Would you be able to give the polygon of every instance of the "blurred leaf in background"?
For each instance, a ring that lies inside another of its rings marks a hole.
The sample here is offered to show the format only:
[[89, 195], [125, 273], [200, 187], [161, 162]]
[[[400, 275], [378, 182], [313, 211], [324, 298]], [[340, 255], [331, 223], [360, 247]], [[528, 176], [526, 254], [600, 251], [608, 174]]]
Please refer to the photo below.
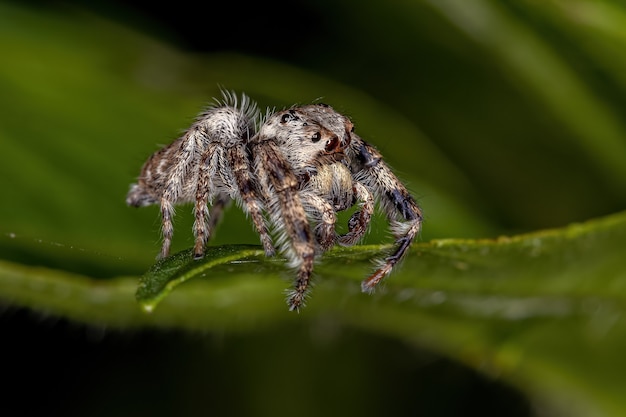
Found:
[[[390, 307], [387, 317], [376, 298], [342, 306], [365, 312], [346, 319], [346, 312], [327, 308], [342, 299], [320, 285], [318, 308], [299, 316], [283, 316], [280, 291], [286, 284], [267, 277], [281, 275], [282, 267], [268, 265], [225, 287], [226, 295], [268, 287], [277, 296], [266, 303], [272, 315], [268, 323], [252, 332], [255, 306], [234, 315], [246, 329], [206, 327], [204, 336], [181, 331], [187, 319], [184, 308], [167, 315], [169, 324], [145, 317], [131, 297], [137, 280], [151, 265], [158, 250], [159, 221], [156, 207], [134, 210], [124, 206], [125, 193], [150, 152], [173, 140], [222, 87], [245, 92], [264, 106], [281, 107], [321, 98], [354, 120], [358, 133], [380, 149], [388, 162], [409, 186], [427, 213], [422, 239], [482, 238], [565, 225], [625, 210], [626, 195], [625, 64], [626, 8], [615, 0], [425, 0], [416, 2], [393, 1], [384, 4], [352, 1], [293, 4], [280, 10], [265, 5], [226, 4], [223, 13], [200, 13], [189, 4], [0, 2], [0, 295], [9, 307], [0, 319], [9, 344], [3, 344], [6, 356], [19, 355], [11, 374], [15, 387], [43, 392], [60, 381], [81, 392], [79, 400], [54, 389], [40, 405], [59, 404], [62, 415], [202, 414], [207, 402], [231, 414], [553, 415], [557, 410], [569, 410], [564, 399], [533, 388], [539, 373], [504, 376], [505, 385], [494, 382], [487, 365], [427, 341], [428, 334], [449, 335], [454, 325], [437, 332], [437, 314], [420, 320], [422, 307], [413, 306], [410, 333], [392, 332], [394, 320], [404, 307]], [[590, 402], [578, 408], [579, 415], [622, 415], [626, 407], [612, 392], [594, 392], [575, 378], [600, 381], [624, 341], [614, 333], [620, 330], [624, 269], [617, 263], [624, 238], [612, 219], [592, 225], [586, 243], [602, 242], [587, 260], [585, 251], [566, 243], [559, 262], [542, 265], [542, 278], [558, 289], [578, 292], [603, 319], [612, 318], [603, 336], [585, 334], [588, 328], [574, 317], [549, 317], [535, 329], [536, 317], [469, 317], [466, 331], [484, 342], [484, 357], [508, 336], [516, 340], [514, 353], [536, 360], [556, 344], [547, 329], [567, 327], [573, 343], [583, 345], [550, 376], [551, 386], [577, 388], [571, 393]], [[413, 250], [411, 261], [426, 263], [420, 276], [415, 268], [395, 276], [398, 285], [419, 287], [432, 297], [455, 275], [445, 268], [434, 272], [436, 245]], [[236, 207], [229, 210], [212, 244], [259, 244], [246, 218]], [[449, 293], [502, 296], [507, 289], [469, 274], [450, 284]], [[496, 249], [481, 272], [488, 276], [503, 262], [503, 275], [517, 276], [529, 253], [518, 250], [509, 264]], [[174, 251], [187, 249], [191, 244], [191, 207], [180, 207], [175, 224]], [[463, 254], [448, 247], [441, 256], [447, 266], [463, 271]], [[367, 243], [389, 242], [384, 219], [377, 219]], [[607, 355], [601, 367], [575, 367], [568, 377], [569, 363], [594, 363], [594, 354]], [[593, 292], [590, 281], [609, 283], [616, 299], [609, 304], [610, 294]], [[604, 386], [619, 391], [624, 381], [607, 371]], [[108, 328], [177, 328], [171, 332], [132, 330], [121, 335]], [[482, 323], [503, 338], [480, 339]], [[337, 290], [347, 293], [357, 287], [362, 268], [348, 272], [357, 285]], [[578, 259], [584, 280], [564, 266]], [[380, 311], [381, 327], [362, 325]], [[194, 300], [192, 291], [182, 292], [183, 307]], [[40, 322], [20, 307], [27, 306], [45, 319]], [[512, 296], [528, 296], [523, 287], [515, 287]], [[207, 399], [194, 391], [224, 393]], [[367, 247], [352, 254], [367, 261]], [[525, 397], [508, 387], [508, 382], [523, 390]], [[153, 398], [149, 408], [140, 399]], [[33, 369], [39, 382], [32, 386]]]

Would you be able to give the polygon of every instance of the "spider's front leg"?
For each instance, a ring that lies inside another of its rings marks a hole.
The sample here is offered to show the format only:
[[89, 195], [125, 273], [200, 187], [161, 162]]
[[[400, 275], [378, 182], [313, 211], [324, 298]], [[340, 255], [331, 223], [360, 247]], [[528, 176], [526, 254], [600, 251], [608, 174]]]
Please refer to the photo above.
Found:
[[312, 272], [315, 253], [315, 242], [299, 193], [299, 183], [289, 163], [275, 143], [270, 140], [263, 140], [253, 144], [259, 180], [264, 188], [272, 223], [284, 234], [279, 240], [289, 245], [284, 250], [291, 262], [291, 266], [298, 269], [293, 291], [289, 295], [288, 302], [290, 310], [298, 310], [304, 303]]
[[382, 159], [382, 155], [373, 147], [354, 134], [350, 150], [355, 154], [351, 155], [352, 167], [356, 181], [366, 186], [381, 203], [391, 226], [391, 231], [396, 239], [394, 251], [380, 262], [378, 269], [369, 277], [362, 282], [362, 291], [367, 292], [372, 292], [378, 283], [391, 272], [393, 268], [406, 254], [411, 244], [420, 232], [423, 218], [421, 209], [405, 187]]

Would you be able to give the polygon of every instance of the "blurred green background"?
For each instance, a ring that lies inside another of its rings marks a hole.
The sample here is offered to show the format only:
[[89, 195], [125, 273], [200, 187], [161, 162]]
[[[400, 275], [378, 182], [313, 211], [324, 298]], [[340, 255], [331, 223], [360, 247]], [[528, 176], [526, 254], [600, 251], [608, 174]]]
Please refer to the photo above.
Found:
[[[306, 103], [320, 98], [352, 118], [360, 135], [379, 148], [422, 205], [426, 216], [422, 240], [451, 237], [480, 238], [557, 227], [623, 210], [626, 204], [626, 9], [619, 1], [534, 0], [436, 0], [376, 2], [324, 0], [281, 4], [210, 4], [199, 10], [191, 1], [159, 4], [136, 2], [0, 2], [0, 184], [0, 256], [6, 260], [63, 269], [100, 278], [141, 274], [152, 264], [159, 247], [158, 209], [129, 209], [124, 203], [126, 192], [148, 154], [177, 137], [221, 86], [248, 94], [264, 108]], [[368, 415], [542, 415], [542, 408], [491, 376], [476, 373], [434, 353], [413, 349], [394, 339], [348, 328], [330, 329], [299, 322], [239, 335], [94, 328], [11, 306], [10, 299], [0, 319], [4, 357], [17, 358], [4, 379], [8, 384], [41, 400], [22, 404], [7, 391], [1, 407], [18, 407], [54, 415], [308, 415], [333, 414]], [[214, 243], [259, 243], [245, 217], [235, 208], [228, 212]], [[173, 250], [191, 246], [191, 209], [179, 209]], [[383, 220], [374, 224], [370, 242], [387, 239]], [[61, 258], [52, 248], [67, 248]]]

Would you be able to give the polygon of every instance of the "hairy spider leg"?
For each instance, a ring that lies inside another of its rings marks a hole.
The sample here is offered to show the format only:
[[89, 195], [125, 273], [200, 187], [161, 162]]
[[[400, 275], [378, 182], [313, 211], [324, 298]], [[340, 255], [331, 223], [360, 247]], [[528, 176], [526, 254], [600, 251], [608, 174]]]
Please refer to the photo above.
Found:
[[166, 198], [162, 198], [160, 202], [160, 208], [162, 220], [162, 232], [163, 242], [159, 258], [166, 258], [169, 254], [173, 232], [173, 227], [172, 218], [174, 214], [174, 208], [172, 203]]
[[[198, 175], [195, 199], [194, 213], [195, 219], [193, 227], [195, 238], [195, 242], [193, 255], [195, 259], [199, 259], [203, 257], [205, 252], [205, 247], [214, 227], [217, 223], [219, 219], [212, 219], [208, 206], [209, 200], [212, 199], [215, 188], [213, 180], [216, 174], [219, 156], [219, 143], [215, 142], [211, 142], [202, 156], [198, 169]], [[220, 210], [213, 214], [221, 214], [221, 210]]]
[[[160, 199], [162, 222], [162, 229], [163, 241], [160, 258], [166, 258], [169, 254], [173, 232], [172, 220], [174, 213], [174, 208], [173, 204], [178, 201], [182, 193], [185, 182], [185, 178], [190, 168], [193, 164], [197, 149], [201, 149], [203, 145], [202, 135], [195, 130], [187, 132], [181, 139], [174, 143], [180, 142], [178, 148], [174, 147], [166, 148], [165, 153], [170, 154], [175, 149], [179, 150], [173, 156], [174, 162], [168, 176], [167, 184]], [[158, 163], [158, 158], [153, 162]]]
[[[194, 249], [194, 258], [199, 259], [204, 256], [206, 244], [217, 224], [225, 207], [230, 200], [239, 196], [242, 209], [249, 214], [258, 233], [267, 256], [273, 256], [275, 252], [267, 227], [263, 218], [261, 204], [257, 196], [256, 187], [251, 179], [250, 166], [246, 154], [245, 145], [235, 145], [223, 150], [218, 142], [212, 142], [202, 158], [199, 168], [196, 196], [194, 232], [196, 239]], [[214, 199], [217, 189], [214, 178], [220, 178], [221, 180], [219, 188], [230, 191], [230, 196], [223, 191]], [[224, 184], [236, 184], [237, 190], [235, 191], [233, 186], [228, 186]], [[209, 202], [211, 207], [210, 212], [208, 208]]]
[[[291, 266], [298, 269], [293, 291], [289, 294], [288, 303], [290, 311], [298, 310], [303, 307], [313, 268], [315, 253], [315, 244], [306, 214], [299, 195], [299, 183], [288, 162], [275, 143], [270, 140], [264, 140], [255, 143], [257, 161], [256, 165], [262, 185], [268, 190], [273, 190], [264, 194], [271, 196], [270, 205], [277, 205], [278, 210], [271, 210], [275, 215], [270, 219], [281, 233], [279, 240], [291, 262]], [[291, 243], [289, 248], [287, 241]]]
[[238, 187], [243, 209], [249, 214], [258, 233], [266, 255], [269, 257], [274, 256], [275, 250], [262, 213], [263, 208], [258, 194], [257, 185], [252, 177], [252, 171], [244, 145], [239, 146], [234, 146], [228, 149], [228, 155], [232, 165], [232, 170], [235, 182]]
[[411, 196], [408, 191], [382, 159], [382, 155], [373, 147], [354, 134], [351, 149], [357, 153], [352, 160], [356, 165], [356, 180], [370, 189], [374, 195], [380, 202], [390, 223], [392, 232], [395, 238], [395, 250], [387, 257], [380, 261], [378, 268], [374, 273], [362, 282], [362, 291], [367, 292], [372, 292], [378, 283], [391, 272], [393, 268], [405, 255], [412, 242], [420, 232], [423, 218], [421, 209]]
[[229, 205], [232, 200], [229, 195], [224, 193], [220, 193], [214, 198], [212, 203], [209, 208], [208, 225], [208, 230], [211, 231], [208, 236], [208, 240], [212, 239], [213, 233], [222, 217], [225, 210]]

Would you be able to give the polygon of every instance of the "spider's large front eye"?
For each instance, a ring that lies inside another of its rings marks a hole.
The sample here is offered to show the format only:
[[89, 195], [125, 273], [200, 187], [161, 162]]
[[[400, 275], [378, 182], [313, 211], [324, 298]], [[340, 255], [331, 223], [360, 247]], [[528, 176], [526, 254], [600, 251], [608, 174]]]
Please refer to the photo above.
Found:
[[336, 135], [327, 141], [325, 148], [325, 151], [329, 153], [336, 152], [340, 150], [340, 142], [337, 136]]
[[316, 132], [316, 133], [312, 135], [311, 139], [313, 143], [314, 143], [318, 142], [321, 138], [321, 134], [320, 132]]

